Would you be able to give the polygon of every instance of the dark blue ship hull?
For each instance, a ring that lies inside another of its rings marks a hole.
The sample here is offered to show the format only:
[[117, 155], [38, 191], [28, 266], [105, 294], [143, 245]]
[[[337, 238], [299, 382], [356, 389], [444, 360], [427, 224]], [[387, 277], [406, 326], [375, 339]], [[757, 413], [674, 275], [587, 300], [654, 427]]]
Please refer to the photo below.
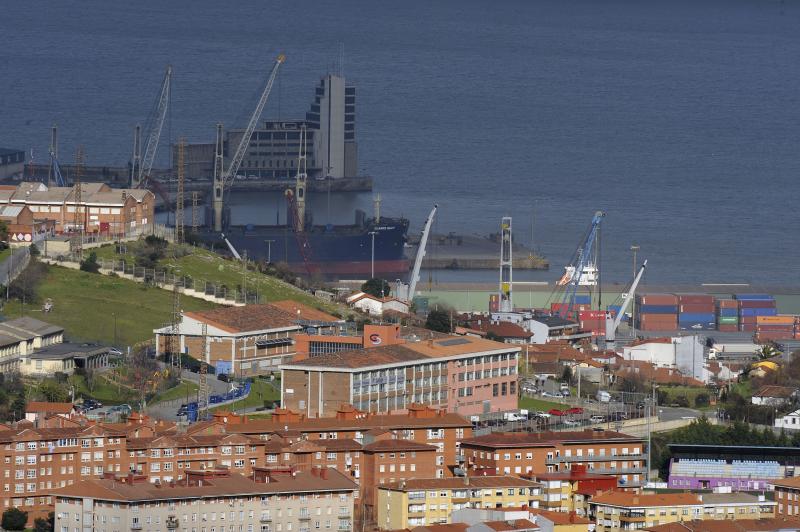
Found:
[[[287, 264], [291, 270], [301, 274], [312, 272], [335, 278], [366, 278], [370, 276], [373, 265], [372, 254], [372, 232], [374, 232], [374, 275], [389, 279], [404, 278], [409, 268], [409, 262], [404, 255], [404, 248], [408, 227], [408, 220], [383, 218], [377, 224], [370, 220], [361, 225], [311, 226], [304, 232], [305, 238], [298, 239], [293, 229], [287, 226], [229, 226], [224, 234], [240, 255], [246, 251], [248, 258]], [[307, 265], [299, 246], [303, 240], [308, 244]], [[218, 249], [223, 243], [219, 234], [214, 239]]]

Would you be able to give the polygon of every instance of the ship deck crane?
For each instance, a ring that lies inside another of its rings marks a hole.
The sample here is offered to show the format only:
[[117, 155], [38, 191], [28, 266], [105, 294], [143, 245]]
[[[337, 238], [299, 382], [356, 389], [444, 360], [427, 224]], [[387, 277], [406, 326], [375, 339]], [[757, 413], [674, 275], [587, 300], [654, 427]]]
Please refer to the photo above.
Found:
[[52, 151], [51, 149], [50, 154], [53, 172], [54, 179], [55, 177], [56, 186], [61, 187], [67, 187], [66, 182], [61, 171], [59, 163], [56, 155], [53, 149]]
[[243, 133], [239, 143], [227, 169], [223, 171], [222, 155], [219, 151], [219, 139], [214, 169], [213, 186], [213, 214], [214, 232], [222, 231], [222, 223], [225, 189], [229, 188], [242, 162], [250, 142], [253, 133], [267, 101], [280, 66], [285, 60], [285, 54], [278, 54], [268, 79], [257, 104]]
[[420, 279], [420, 272], [423, 259], [426, 253], [427, 242], [435, 215], [439, 206], [435, 204], [426, 221], [420, 238], [420, 242], [418, 247], [414, 264], [409, 280], [409, 284], [399, 283], [396, 290], [398, 299], [411, 303], [416, 291], [416, 287]]
[[[596, 284], [596, 265], [594, 264], [595, 244], [600, 225], [606, 213], [598, 210], [594, 215], [587, 234], [577, 249], [570, 264], [565, 269], [565, 273], [556, 285], [565, 287], [558, 315], [566, 319], [572, 312], [575, 302], [576, 293], [579, 285]], [[587, 280], [587, 273], [591, 278]]]
[[614, 349], [616, 341], [616, 332], [628, 307], [635, 297], [635, 293], [639, 283], [645, 271], [647, 264], [647, 259], [642, 264], [630, 287], [624, 295], [622, 304], [616, 318], [612, 318], [610, 313], [606, 313], [606, 325], [605, 340], [607, 349]]

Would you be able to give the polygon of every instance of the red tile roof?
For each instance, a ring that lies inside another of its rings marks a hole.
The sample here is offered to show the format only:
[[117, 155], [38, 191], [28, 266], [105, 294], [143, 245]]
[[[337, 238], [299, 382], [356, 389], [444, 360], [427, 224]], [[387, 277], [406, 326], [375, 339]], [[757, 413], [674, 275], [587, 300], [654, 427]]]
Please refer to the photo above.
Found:
[[206, 311], [196, 312], [184, 312], [184, 316], [192, 318], [230, 333], [240, 333], [272, 329], [301, 328], [296, 324], [297, 318], [285, 310], [271, 304], [259, 304], [239, 307], [222, 307]]
[[623, 491], [610, 491], [594, 496], [591, 502], [592, 504], [613, 506], [631, 508], [650, 507], [702, 505], [702, 500], [699, 495], [691, 493], [671, 493], [643, 494], [633, 495], [629, 492]]
[[73, 404], [68, 402], [38, 402], [32, 401], [27, 404], [26, 408], [26, 412], [33, 413], [44, 413], [67, 414], [73, 411]]
[[500, 432], [492, 433], [463, 440], [462, 447], [469, 446], [492, 448], [549, 447], [558, 444], [563, 444], [593, 442], [642, 442], [641, 438], [636, 437], [613, 431], [607, 431], [583, 430], [585, 431], [564, 432], [516, 433], [508, 432], [504, 433]]
[[289, 300], [273, 301], [271, 305], [283, 310], [292, 316], [295, 316], [302, 320], [324, 322], [338, 322], [343, 321], [342, 319], [312, 307], [296, 301]]

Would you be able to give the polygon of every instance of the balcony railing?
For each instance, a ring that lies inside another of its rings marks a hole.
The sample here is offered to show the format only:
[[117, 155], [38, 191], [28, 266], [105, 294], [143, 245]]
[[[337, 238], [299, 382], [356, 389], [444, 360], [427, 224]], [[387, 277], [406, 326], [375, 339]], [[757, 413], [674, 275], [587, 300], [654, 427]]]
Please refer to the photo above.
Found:
[[177, 518], [173, 516], [169, 516], [166, 521], [166, 525], [167, 529], [173, 530], [178, 528], [179, 526], [179, 522]]

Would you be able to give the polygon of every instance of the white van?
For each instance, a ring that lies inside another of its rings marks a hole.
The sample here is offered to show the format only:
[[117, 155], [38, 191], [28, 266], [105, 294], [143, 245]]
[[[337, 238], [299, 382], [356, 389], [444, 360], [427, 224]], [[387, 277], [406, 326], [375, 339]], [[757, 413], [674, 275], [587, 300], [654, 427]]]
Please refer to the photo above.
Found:
[[602, 391], [597, 391], [596, 397], [597, 401], [607, 403], [611, 401], [611, 395], [609, 392], [600, 390]]

